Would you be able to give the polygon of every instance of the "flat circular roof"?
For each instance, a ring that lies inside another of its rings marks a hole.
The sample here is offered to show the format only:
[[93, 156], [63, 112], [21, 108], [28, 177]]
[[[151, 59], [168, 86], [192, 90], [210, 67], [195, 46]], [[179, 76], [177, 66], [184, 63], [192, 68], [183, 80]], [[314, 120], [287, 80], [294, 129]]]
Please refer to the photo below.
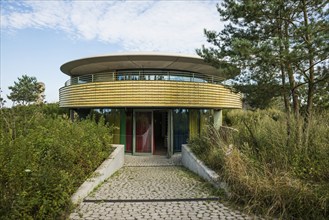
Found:
[[60, 67], [62, 72], [70, 76], [79, 76], [89, 74], [114, 71], [118, 70], [139, 69], [165, 69], [187, 71], [217, 76], [225, 78], [227, 77], [218, 69], [205, 62], [201, 57], [193, 55], [173, 54], [169, 53], [139, 52], [134, 53], [128, 53], [112, 54], [100, 56], [89, 57], [71, 61], [64, 64]]

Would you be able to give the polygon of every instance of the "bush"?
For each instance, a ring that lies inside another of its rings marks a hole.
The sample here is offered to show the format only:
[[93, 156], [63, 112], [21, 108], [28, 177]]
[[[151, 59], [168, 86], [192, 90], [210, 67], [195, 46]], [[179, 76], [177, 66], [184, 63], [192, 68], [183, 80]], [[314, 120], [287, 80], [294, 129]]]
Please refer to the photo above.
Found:
[[208, 131], [204, 136], [190, 141], [192, 151], [209, 166], [218, 172], [229, 185], [232, 193], [230, 199], [238, 203], [244, 204], [247, 210], [256, 213], [290, 219], [298, 218], [309, 219], [327, 219], [329, 215], [329, 174], [328, 170], [329, 164], [329, 133], [328, 112], [314, 115], [310, 123], [310, 136], [307, 140], [303, 131], [304, 121], [295, 121], [291, 119], [291, 123], [287, 125], [287, 115], [279, 111], [269, 110], [250, 112], [239, 111], [235, 110], [227, 113], [228, 120], [236, 130], [223, 128], [219, 131], [209, 126]]
[[111, 140], [111, 128], [105, 126], [101, 123], [97, 124], [89, 120], [71, 122], [66, 115], [62, 115], [62, 112], [53, 106], [47, 108], [34, 105], [29, 106], [20, 106], [9, 109], [2, 109], [1, 112], [0, 179], [0, 189], [1, 193], [0, 204], [0, 216], [5, 219], [64, 219], [70, 208], [70, 197], [78, 187], [91, 173], [110, 153], [112, 149], [110, 146]]

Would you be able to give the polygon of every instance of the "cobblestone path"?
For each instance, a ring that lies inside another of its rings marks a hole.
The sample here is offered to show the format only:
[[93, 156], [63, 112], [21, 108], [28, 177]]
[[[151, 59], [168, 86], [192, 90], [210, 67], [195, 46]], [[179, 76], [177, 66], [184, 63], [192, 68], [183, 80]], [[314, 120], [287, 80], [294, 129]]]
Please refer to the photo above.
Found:
[[101, 185], [101, 186], [87, 197], [70, 215], [70, 219], [253, 219], [237, 211], [233, 211], [219, 202], [212, 193], [208, 184], [185, 169], [181, 165], [180, 155], [176, 155], [170, 159], [163, 156], [131, 156], [125, 155], [125, 166]]

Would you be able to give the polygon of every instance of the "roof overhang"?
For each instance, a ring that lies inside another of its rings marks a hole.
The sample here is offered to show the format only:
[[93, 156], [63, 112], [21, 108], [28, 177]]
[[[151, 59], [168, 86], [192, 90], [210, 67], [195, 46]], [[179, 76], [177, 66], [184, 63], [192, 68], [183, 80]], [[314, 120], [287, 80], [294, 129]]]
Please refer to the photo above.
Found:
[[71, 61], [64, 64], [60, 67], [62, 72], [70, 76], [78, 76], [90, 74], [120, 70], [137, 69], [165, 69], [185, 71], [194, 72], [226, 78], [220, 69], [214, 67], [204, 61], [201, 57], [192, 55], [175, 54], [165, 53], [137, 52], [135, 53], [128, 53], [112, 54], [100, 56], [89, 57]]

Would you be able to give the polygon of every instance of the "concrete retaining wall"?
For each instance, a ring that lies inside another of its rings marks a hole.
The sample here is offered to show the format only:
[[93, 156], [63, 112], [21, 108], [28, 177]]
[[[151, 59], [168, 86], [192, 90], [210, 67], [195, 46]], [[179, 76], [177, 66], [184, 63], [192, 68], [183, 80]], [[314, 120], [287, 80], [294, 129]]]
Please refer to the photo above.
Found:
[[71, 200], [73, 204], [78, 204], [96, 187], [105, 180], [118, 170], [124, 165], [124, 145], [111, 145], [116, 148], [106, 160], [96, 169], [92, 175], [92, 177], [88, 179], [80, 186], [76, 192], [72, 195]]
[[221, 181], [219, 175], [214, 171], [210, 169], [200, 160], [193, 154], [189, 147], [185, 144], [183, 144], [182, 147], [182, 162], [183, 166], [187, 168], [209, 182], [214, 186], [217, 188], [221, 188], [222, 189], [228, 194], [229, 194], [228, 188], [226, 183]]

